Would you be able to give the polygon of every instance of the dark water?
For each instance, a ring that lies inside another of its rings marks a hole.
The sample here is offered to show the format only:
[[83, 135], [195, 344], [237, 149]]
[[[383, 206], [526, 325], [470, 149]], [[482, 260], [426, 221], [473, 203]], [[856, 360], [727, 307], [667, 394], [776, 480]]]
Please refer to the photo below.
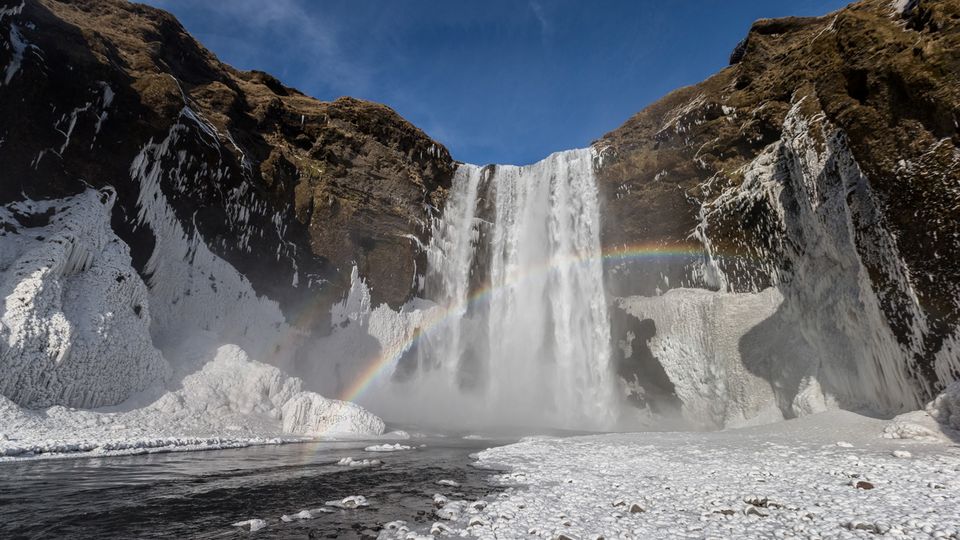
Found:
[[[434, 521], [432, 499], [434, 492], [474, 501], [496, 491], [487, 481], [492, 472], [472, 467], [470, 454], [508, 441], [450, 439], [416, 439], [398, 442], [411, 445], [427, 444], [427, 448], [389, 453], [363, 452], [362, 447], [370, 443], [317, 443], [254, 447], [231, 450], [5, 463], [0, 464], [0, 538], [234, 538], [254, 536], [258, 538], [373, 538], [384, 523], [399, 519], [426, 526]], [[282, 523], [279, 516], [324, 506], [324, 502], [353, 495], [364, 495], [370, 501], [370, 507], [318, 515], [314, 519]], [[382, 459], [384, 467], [352, 468], [334, 465], [345, 456]], [[265, 519], [269, 526], [254, 533], [230, 526], [234, 522], [255, 518]], [[455, 488], [435, 484], [437, 480], [447, 478], [462, 484]]]

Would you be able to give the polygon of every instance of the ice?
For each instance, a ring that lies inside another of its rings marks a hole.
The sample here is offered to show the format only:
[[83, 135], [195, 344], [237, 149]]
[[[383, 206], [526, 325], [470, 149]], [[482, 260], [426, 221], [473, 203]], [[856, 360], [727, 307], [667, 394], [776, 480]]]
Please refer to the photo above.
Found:
[[371, 466], [377, 466], [382, 465], [383, 461], [376, 459], [363, 459], [357, 460], [353, 458], [348, 456], [339, 460], [336, 465], [352, 467]]
[[938, 421], [953, 430], [960, 430], [960, 379], [949, 384], [942, 393], [937, 396], [926, 408], [930, 415]]
[[464, 501], [451, 501], [435, 511], [436, 516], [441, 519], [453, 521], [460, 519], [461, 515], [464, 511], [466, 506]]
[[946, 441], [951, 439], [951, 428], [939, 423], [927, 410], [911, 412], [896, 416], [891, 422], [884, 427], [883, 437], [889, 439], [900, 439], [924, 442]]
[[267, 526], [267, 522], [262, 519], [251, 519], [234, 523], [232, 526], [237, 527], [247, 527], [250, 532], [255, 532], [261, 530]]
[[354, 435], [380, 435], [385, 427], [384, 421], [354, 403], [338, 400], [332, 400], [311, 392], [303, 392], [286, 402], [282, 408], [284, 430], [289, 433], [317, 436]]
[[325, 503], [328, 506], [344, 509], [353, 509], [361, 507], [369, 506], [367, 499], [361, 495], [356, 495], [352, 496], [349, 496], [338, 501], [329, 501]]
[[110, 216], [116, 193], [111, 188], [88, 190], [76, 196], [54, 201], [23, 201], [0, 208], [0, 221], [17, 225], [11, 214], [48, 216], [45, 225], [31, 228], [18, 227], [16, 233], [0, 236], [0, 298], [4, 298], [0, 320], [0, 393], [25, 406], [41, 407], [59, 404], [76, 407], [97, 407], [117, 404], [169, 375], [169, 366], [150, 340], [149, 329], [151, 322], [147, 288], [131, 265], [128, 247], [110, 229]]
[[410, 450], [414, 448], [411, 446], [404, 445], [397, 443], [393, 444], [385, 443], [387, 444], [374, 445], [365, 447], [364, 450], [368, 452], [390, 452]]
[[450, 479], [441, 479], [436, 481], [437, 484], [440, 485], [451, 487], [460, 487], [460, 483]]
[[289, 523], [298, 520], [302, 520], [313, 519], [313, 515], [311, 511], [307, 510], [302, 510], [296, 514], [290, 515], [282, 515], [280, 519], [284, 522]]
[[[28, 45], [20, 33], [17, 24], [11, 24], [8, 40], [9, 48], [11, 55], [10, 61], [5, 70], [4, 75], [3, 85], [9, 85], [11, 81], [20, 68], [23, 60], [25, 50]], [[0, 14], [0, 19], [2, 19], [2, 15], [6, 15], [10, 12], [6, 10]]]

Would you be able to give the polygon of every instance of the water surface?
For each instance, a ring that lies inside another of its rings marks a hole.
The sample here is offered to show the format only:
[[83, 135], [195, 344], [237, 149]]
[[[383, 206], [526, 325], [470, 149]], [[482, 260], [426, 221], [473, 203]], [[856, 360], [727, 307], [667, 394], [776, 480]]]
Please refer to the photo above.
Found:
[[[384, 523], [399, 519], [428, 527], [434, 521], [432, 496], [437, 493], [473, 501], [496, 491], [487, 481], [492, 472], [471, 467], [470, 453], [511, 441], [472, 440], [441, 438], [398, 441], [402, 444], [428, 446], [414, 450], [388, 453], [363, 452], [362, 448], [372, 442], [329, 442], [250, 447], [242, 449], [94, 458], [39, 460], [0, 464], [0, 538], [230, 538], [254, 536], [258, 538], [373, 538]], [[365, 495], [371, 507], [317, 515], [315, 519], [283, 523], [279, 516], [323, 506], [325, 502], [353, 495]], [[352, 468], [335, 465], [340, 457], [382, 459], [383, 467]], [[265, 519], [269, 526], [253, 534], [230, 524], [252, 518]], [[455, 488], [436, 484], [439, 479], [453, 479], [462, 485]]]

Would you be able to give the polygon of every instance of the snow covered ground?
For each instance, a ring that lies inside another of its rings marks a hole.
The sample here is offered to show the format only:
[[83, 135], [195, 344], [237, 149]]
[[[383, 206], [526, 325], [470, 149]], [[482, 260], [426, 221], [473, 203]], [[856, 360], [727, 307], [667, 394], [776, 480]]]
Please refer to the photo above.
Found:
[[[437, 511], [437, 531], [449, 526], [450, 534], [489, 538], [767, 538], [774, 537], [835, 538], [957, 538], [960, 530], [960, 447], [946, 440], [886, 439], [883, 431], [891, 423], [836, 410], [775, 424], [726, 431], [617, 434], [567, 438], [532, 437], [512, 445], [487, 450], [478, 454], [480, 466], [510, 468], [494, 480], [507, 490], [490, 501], [450, 501]], [[394, 522], [381, 533], [381, 538], [405, 538], [427, 533]]]

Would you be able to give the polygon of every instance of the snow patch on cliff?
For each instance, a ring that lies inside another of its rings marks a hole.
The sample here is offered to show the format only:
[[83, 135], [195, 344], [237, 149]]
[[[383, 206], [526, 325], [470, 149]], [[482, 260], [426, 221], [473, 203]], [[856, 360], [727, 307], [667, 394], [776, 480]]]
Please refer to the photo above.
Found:
[[148, 144], [135, 159], [131, 167], [131, 177], [140, 184], [138, 204], [140, 223], [151, 228], [156, 239], [155, 248], [144, 269], [149, 277], [150, 297], [154, 310], [152, 333], [161, 350], [196, 332], [197, 327], [217, 335], [222, 343], [235, 343], [254, 357], [264, 359], [275, 365], [288, 365], [292, 347], [276, 348], [279, 343], [290, 344], [301, 338], [295, 329], [288, 326], [276, 302], [256, 295], [249, 281], [227, 262], [212, 253], [196, 228], [186, 229], [168, 203], [162, 188], [163, 179], [168, 179], [176, 187], [178, 182], [187, 182], [182, 176], [189, 158], [175, 146], [180, 138], [191, 133], [191, 125], [181, 122], [174, 125], [162, 142]]

